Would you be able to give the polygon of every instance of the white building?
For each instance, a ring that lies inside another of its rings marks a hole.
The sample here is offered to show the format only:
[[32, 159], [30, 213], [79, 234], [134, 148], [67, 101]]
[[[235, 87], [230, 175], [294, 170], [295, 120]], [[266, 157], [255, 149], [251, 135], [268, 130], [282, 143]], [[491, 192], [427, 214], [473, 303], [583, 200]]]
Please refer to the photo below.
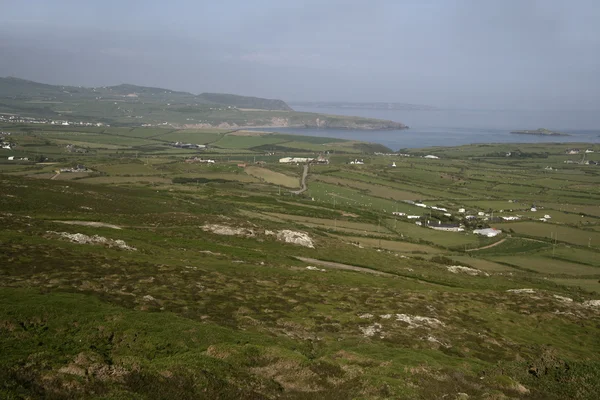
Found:
[[425, 156], [424, 157], [424, 158], [429, 159], [439, 159], [439, 157], [434, 155], [427, 155]]
[[391, 166], [392, 167], [397, 167], [395, 162], [393, 162]]
[[461, 208], [457, 211], [460, 213], [464, 213], [467, 211], [463, 208]]
[[406, 216], [406, 213], [402, 212], [392, 212], [393, 215], [400, 216]]
[[427, 208], [427, 205], [423, 203], [415, 203], [415, 207], [416, 206], [424, 208]]
[[297, 164], [310, 162], [314, 160], [314, 158], [293, 157], [286, 157], [279, 159], [280, 164], [281, 163], [295, 163]]
[[10, 161], [14, 160], [14, 156], [9, 156], [8, 159]]
[[414, 215], [408, 215], [407, 218], [410, 219], [416, 219], [420, 218], [420, 216]]
[[494, 237], [502, 233], [502, 231], [494, 228], [488, 228], [484, 229], [477, 229], [472, 232], [475, 234], [477, 234], [489, 237]]

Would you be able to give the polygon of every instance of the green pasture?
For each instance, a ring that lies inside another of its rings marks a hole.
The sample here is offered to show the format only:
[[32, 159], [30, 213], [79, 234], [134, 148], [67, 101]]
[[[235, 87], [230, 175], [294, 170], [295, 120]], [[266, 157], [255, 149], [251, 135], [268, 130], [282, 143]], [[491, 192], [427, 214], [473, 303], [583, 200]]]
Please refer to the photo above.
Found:
[[548, 241], [555, 240], [581, 246], [589, 247], [600, 248], [600, 232], [583, 230], [560, 225], [538, 222], [516, 222], [514, 223], [505, 223], [495, 224], [497, 228], [508, 231], [511, 230], [518, 234], [542, 238]]
[[562, 275], [579, 276], [584, 275], [600, 277], [600, 268], [546, 257], [534, 256], [521, 255], [517, 256], [490, 256], [489, 259], [496, 262], [500, 262], [526, 270], [549, 275]]

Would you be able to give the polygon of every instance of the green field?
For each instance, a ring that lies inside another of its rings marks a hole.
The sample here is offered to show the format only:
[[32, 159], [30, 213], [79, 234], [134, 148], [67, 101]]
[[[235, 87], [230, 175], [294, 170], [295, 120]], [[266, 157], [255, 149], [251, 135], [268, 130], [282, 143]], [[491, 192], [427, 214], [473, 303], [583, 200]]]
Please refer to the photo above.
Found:
[[588, 231], [559, 225], [536, 222], [518, 222], [514, 223], [505, 223], [496, 224], [497, 228], [511, 230], [518, 234], [522, 234], [532, 237], [539, 237], [549, 241], [554, 238], [559, 241], [581, 246], [589, 246], [595, 248], [600, 248], [600, 232]]

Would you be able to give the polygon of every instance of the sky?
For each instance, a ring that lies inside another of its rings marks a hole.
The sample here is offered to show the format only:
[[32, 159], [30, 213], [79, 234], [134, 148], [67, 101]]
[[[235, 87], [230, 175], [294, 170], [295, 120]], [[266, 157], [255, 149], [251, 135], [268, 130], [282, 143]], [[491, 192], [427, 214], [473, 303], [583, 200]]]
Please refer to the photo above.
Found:
[[600, 110], [600, 0], [374, 0], [189, 0], [0, 0], [0, 76], [12, 76], [53, 84], [99, 86], [127, 83], [194, 92], [222, 92], [298, 101], [398, 102], [453, 108], [490, 109], [547, 109]]

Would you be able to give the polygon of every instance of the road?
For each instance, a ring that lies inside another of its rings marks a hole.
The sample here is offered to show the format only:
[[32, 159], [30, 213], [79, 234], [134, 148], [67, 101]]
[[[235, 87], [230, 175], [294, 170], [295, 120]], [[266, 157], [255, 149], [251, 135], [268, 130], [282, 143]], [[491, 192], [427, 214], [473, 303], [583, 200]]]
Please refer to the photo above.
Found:
[[291, 191], [292, 194], [300, 194], [306, 191], [308, 188], [307, 189], [306, 179], [308, 175], [309, 168], [309, 164], [305, 164], [301, 181], [301, 189], [296, 191]]

